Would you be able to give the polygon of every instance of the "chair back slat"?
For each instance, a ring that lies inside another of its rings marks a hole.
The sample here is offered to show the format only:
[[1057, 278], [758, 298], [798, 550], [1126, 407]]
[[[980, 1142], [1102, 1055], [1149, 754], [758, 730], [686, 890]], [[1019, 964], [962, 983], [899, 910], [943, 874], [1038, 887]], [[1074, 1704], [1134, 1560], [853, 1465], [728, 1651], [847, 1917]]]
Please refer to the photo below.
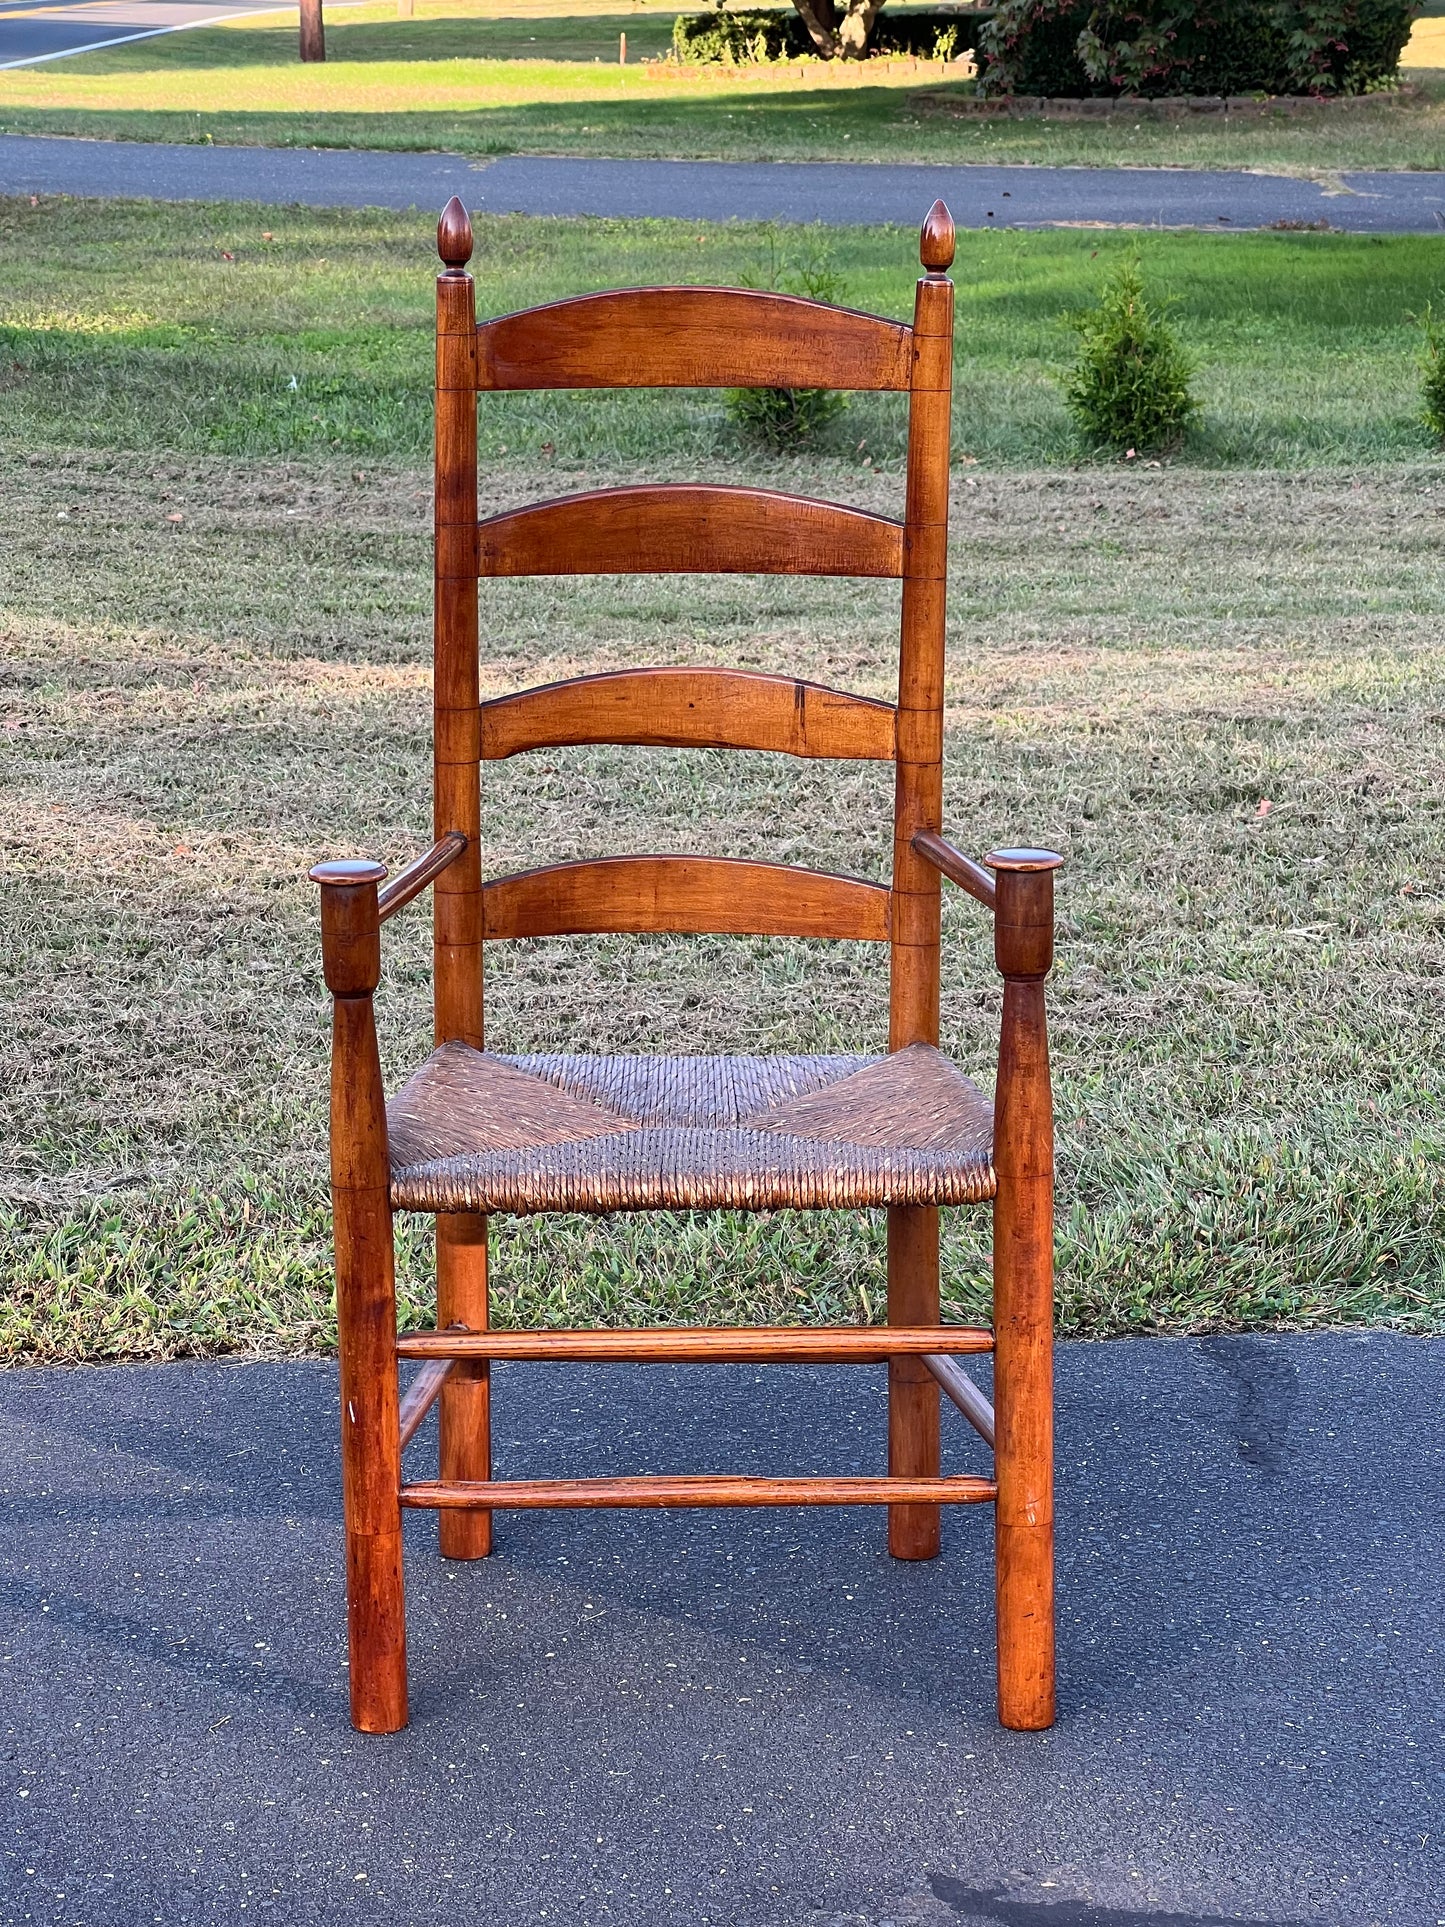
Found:
[[890, 935], [889, 890], [881, 884], [789, 866], [733, 859], [647, 855], [566, 863], [494, 879], [483, 886], [484, 935], [488, 939], [612, 933], [661, 933], [766, 935], [887, 941]]
[[[437, 312], [435, 835], [465, 834], [465, 853], [436, 880], [436, 1036], [483, 1045], [483, 938], [656, 931], [865, 939], [890, 943], [890, 1050], [939, 1039], [940, 878], [914, 841], [940, 832], [953, 329], [953, 220], [939, 201], [923, 223], [912, 326], [760, 290], [630, 289], [560, 302], [476, 325], [466, 211], [454, 200], [440, 222]], [[483, 882], [478, 808], [480, 764], [537, 747], [599, 743], [719, 747], [895, 762], [892, 886], [765, 863], [657, 854], [568, 864]], [[475, 410], [479, 391], [705, 386], [897, 390], [909, 393], [905, 512], [902, 523], [844, 506], [758, 489], [693, 484], [602, 489], [478, 519]], [[897, 707], [785, 678], [719, 668], [628, 670], [479, 701], [478, 577], [651, 574], [776, 574], [901, 580]]]
[[796, 297], [739, 289], [662, 288], [620, 291], [584, 296], [485, 322], [478, 328], [478, 386], [485, 390], [667, 387], [825, 387], [842, 390], [907, 390], [911, 376], [911, 331], [902, 324]]
[[591, 744], [702, 747], [775, 751], [800, 757], [892, 761], [895, 751], [895, 711], [892, 704], [789, 678], [749, 671], [665, 668], [590, 675], [506, 694], [481, 705], [481, 757], [495, 761], [532, 749]]
[[702, 485], [647, 485], [593, 491], [554, 499], [496, 516], [478, 524], [477, 567], [483, 577], [655, 573], [740, 573], [898, 577], [903, 573], [903, 525], [844, 506], [759, 489]]

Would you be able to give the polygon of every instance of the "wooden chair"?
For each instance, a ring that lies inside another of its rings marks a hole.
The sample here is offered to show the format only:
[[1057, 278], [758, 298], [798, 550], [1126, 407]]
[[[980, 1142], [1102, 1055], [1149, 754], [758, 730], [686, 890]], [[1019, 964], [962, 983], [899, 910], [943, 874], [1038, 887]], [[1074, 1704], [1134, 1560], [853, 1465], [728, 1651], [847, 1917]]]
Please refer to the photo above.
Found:
[[[1054, 854], [1003, 849], [977, 864], [941, 836], [945, 595], [953, 322], [953, 220], [940, 201], [925, 220], [913, 326], [767, 292], [680, 287], [595, 294], [476, 324], [467, 212], [454, 198], [439, 221], [435, 492], [435, 846], [391, 880], [375, 861], [319, 864], [325, 979], [335, 999], [331, 1131], [353, 1722], [363, 1732], [394, 1732], [407, 1722], [401, 1509], [439, 1508], [442, 1554], [468, 1560], [490, 1552], [492, 1511], [520, 1507], [886, 1503], [890, 1553], [921, 1560], [939, 1552], [941, 1504], [995, 1502], [999, 1716], [1010, 1728], [1044, 1728], [1054, 1720], [1052, 1558], [1052, 1124], [1043, 989], [1052, 954]], [[483, 941], [579, 932], [775, 933], [888, 942], [891, 960], [889, 1052], [869, 1057], [497, 1057], [483, 1046]], [[483, 881], [480, 859], [480, 763], [535, 749], [588, 743], [726, 747], [896, 763], [892, 886], [765, 863], [658, 855], [562, 864]], [[887, 1327], [492, 1332], [488, 1317], [487, 1213], [842, 1206], [887, 1208]], [[806, 386], [907, 392], [910, 410], [904, 522], [749, 487], [619, 487], [566, 497], [477, 521], [476, 441], [478, 392], [636, 386]], [[888, 1362], [888, 1476], [769, 1479], [723, 1476], [494, 1482], [489, 1443], [489, 1361], [540, 1359]], [[677, 668], [593, 676], [479, 701], [478, 577], [633, 572], [744, 572], [891, 577], [902, 580], [898, 706], [766, 674]], [[992, 910], [1004, 995], [995, 1107], [938, 1053], [941, 876]], [[382, 923], [430, 885], [435, 899], [435, 1050], [386, 1105], [373, 1019]], [[938, 1207], [994, 1201], [994, 1330], [940, 1323]], [[436, 1213], [439, 1329], [398, 1337], [393, 1286], [393, 1210]], [[940, 1475], [940, 1386], [994, 1449], [994, 1478]], [[440, 1398], [440, 1477], [405, 1484], [401, 1450]], [[956, 1360], [992, 1351], [996, 1411]], [[404, 1400], [398, 1396], [400, 1358], [423, 1362]]]

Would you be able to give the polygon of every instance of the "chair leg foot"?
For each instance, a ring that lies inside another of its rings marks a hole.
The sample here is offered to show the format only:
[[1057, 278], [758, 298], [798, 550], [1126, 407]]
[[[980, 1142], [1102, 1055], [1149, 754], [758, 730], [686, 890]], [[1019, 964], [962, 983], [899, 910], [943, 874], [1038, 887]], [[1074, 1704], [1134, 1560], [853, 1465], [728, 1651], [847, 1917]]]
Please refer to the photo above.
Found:
[[493, 1550], [492, 1515], [490, 1511], [453, 1511], [443, 1511], [439, 1518], [439, 1551], [444, 1558], [461, 1561], [479, 1560], [490, 1556]]
[[1039, 1731], [1053, 1726], [1056, 1716], [1053, 1548], [1051, 1526], [1013, 1526], [1000, 1523], [996, 1529], [996, 1592], [998, 1703], [1000, 1724], [1015, 1731]]
[[351, 1720], [358, 1730], [372, 1735], [400, 1731], [408, 1723], [408, 1699], [402, 1540], [399, 1532], [378, 1534], [349, 1533], [347, 1544]]
[[892, 1558], [908, 1561], [928, 1560], [939, 1556], [941, 1549], [941, 1531], [940, 1508], [929, 1505], [897, 1505], [889, 1508], [888, 1549]]

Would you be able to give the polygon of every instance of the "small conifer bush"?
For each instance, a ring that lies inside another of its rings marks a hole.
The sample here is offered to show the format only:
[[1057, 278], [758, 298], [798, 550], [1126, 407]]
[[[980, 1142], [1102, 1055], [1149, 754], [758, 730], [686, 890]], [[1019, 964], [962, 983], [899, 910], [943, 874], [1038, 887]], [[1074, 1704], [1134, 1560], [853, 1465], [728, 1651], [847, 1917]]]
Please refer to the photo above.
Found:
[[1445, 441], [1445, 323], [1434, 312], [1432, 305], [1427, 305], [1420, 318], [1423, 334], [1423, 348], [1420, 361], [1424, 421], [1437, 438]]
[[[848, 400], [844, 394], [826, 389], [749, 388], [730, 391], [726, 402], [731, 417], [745, 435], [776, 452], [785, 452], [809, 441], [842, 413]], [[802, 263], [791, 266], [780, 253], [776, 229], [769, 234], [769, 261], [762, 280], [745, 280], [743, 284], [837, 305], [842, 299], [845, 286], [826, 245], [820, 246]]]
[[1097, 306], [1066, 317], [1082, 344], [1077, 362], [1063, 383], [1067, 408], [1081, 434], [1092, 443], [1125, 450], [1167, 450], [1177, 447], [1201, 407], [1191, 388], [1195, 365], [1180, 343], [1163, 310], [1151, 304], [1145, 293], [1141, 268], [1137, 258], [1123, 261], [1104, 282]]

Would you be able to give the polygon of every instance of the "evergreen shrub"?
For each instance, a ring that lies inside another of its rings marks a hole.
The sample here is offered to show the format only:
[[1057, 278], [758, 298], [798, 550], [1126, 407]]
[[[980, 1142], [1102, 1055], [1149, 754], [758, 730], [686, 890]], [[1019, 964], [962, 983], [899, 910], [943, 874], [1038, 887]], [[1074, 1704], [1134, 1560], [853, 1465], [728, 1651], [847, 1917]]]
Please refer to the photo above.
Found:
[[[786, 452], [812, 439], [846, 409], [846, 394], [825, 389], [747, 388], [730, 391], [726, 399], [729, 414], [746, 437], [776, 452]], [[841, 302], [845, 289], [826, 243], [816, 246], [807, 258], [794, 266], [780, 252], [775, 228], [769, 234], [769, 256], [762, 281], [744, 280], [744, 285], [835, 304]]]
[[1445, 442], [1445, 322], [1434, 313], [1433, 305], [1427, 305], [1420, 319], [1424, 338], [1421, 359], [1423, 419], [1437, 438]]
[[1162, 311], [1147, 300], [1138, 259], [1123, 261], [1104, 282], [1098, 305], [1066, 318], [1081, 340], [1080, 356], [1064, 383], [1066, 406], [1083, 438], [1097, 445], [1140, 453], [1177, 448], [1200, 406], [1191, 389], [1194, 366]]

